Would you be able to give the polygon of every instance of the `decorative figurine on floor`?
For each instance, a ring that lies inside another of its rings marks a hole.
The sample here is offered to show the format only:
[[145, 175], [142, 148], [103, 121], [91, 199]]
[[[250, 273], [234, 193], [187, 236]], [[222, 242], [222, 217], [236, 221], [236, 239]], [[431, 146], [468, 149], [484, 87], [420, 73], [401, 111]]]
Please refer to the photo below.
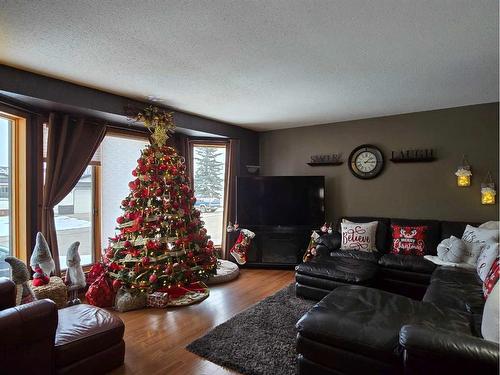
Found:
[[28, 281], [30, 278], [30, 274], [28, 269], [25, 263], [13, 256], [9, 256], [5, 258], [5, 262], [9, 263], [12, 269], [12, 280], [16, 285], [16, 305], [19, 305], [31, 302], [37, 300], [31, 288], [28, 283]]
[[81, 264], [81, 259], [78, 251], [80, 244], [78, 241], [71, 244], [67, 251], [66, 260], [67, 269], [65, 277], [65, 283], [68, 287], [69, 295], [69, 300], [68, 305], [75, 305], [81, 302], [78, 296], [78, 291], [86, 286], [86, 281], [84, 273]]
[[305, 253], [304, 254], [303, 258], [303, 262], [307, 262], [313, 259], [317, 254], [316, 247], [317, 243], [316, 242], [320, 237], [320, 236], [315, 229], [313, 232], [312, 230], [311, 238]]
[[55, 265], [50, 252], [49, 247], [42, 233], [38, 231], [36, 238], [36, 242], [34, 250], [30, 259], [30, 265], [32, 269], [35, 273], [33, 277], [33, 286], [40, 286], [48, 284], [50, 281], [50, 275], [55, 269]]
[[255, 233], [249, 230], [245, 229], [241, 229], [238, 237], [235, 244], [233, 246], [230, 251], [230, 253], [239, 265], [244, 265], [247, 261], [247, 253], [250, 247], [252, 239], [255, 237]]

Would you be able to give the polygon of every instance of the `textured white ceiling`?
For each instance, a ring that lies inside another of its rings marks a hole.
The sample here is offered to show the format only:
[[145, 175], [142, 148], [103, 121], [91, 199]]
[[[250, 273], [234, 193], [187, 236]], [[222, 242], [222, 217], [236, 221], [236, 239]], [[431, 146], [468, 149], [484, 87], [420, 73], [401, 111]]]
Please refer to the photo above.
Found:
[[12, 66], [139, 99], [153, 96], [163, 99], [163, 103], [181, 110], [259, 130], [266, 130], [498, 101], [498, 0], [246, 0], [91, 1], [59, 0], [48, 1], [0, 0], [0, 62]]

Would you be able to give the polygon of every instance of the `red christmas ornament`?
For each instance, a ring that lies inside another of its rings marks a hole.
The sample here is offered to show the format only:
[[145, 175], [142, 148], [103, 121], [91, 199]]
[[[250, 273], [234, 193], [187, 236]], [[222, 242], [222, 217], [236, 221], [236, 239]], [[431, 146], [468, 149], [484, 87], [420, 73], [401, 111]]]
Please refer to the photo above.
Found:
[[117, 271], [121, 270], [121, 265], [120, 267], [117, 263], [113, 262], [109, 264], [108, 269], [111, 271]]
[[150, 274], [149, 281], [150, 283], [154, 283], [156, 282], [158, 278], [157, 278], [156, 274], [152, 274], [151, 276]]
[[132, 174], [135, 178], [137, 175], [137, 171], [135, 169], [132, 171]]
[[115, 291], [119, 289], [120, 288], [122, 284], [120, 280], [116, 279], [115, 279], [112, 284], [113, 288]]
[[153, 250], [157, 249], [158, 246], [156, 242], [154, 241], [149, 240], [146, 245], [147, 249], [149, 250]]
[[124, 217], [121, 216], [116, 219], [116, 220], [118, 224], [122, 224], [125, 220]]
[[123, 245], [124, 245], [125, 248], [128, 248], [132, 247], [132, 243], [131, 242], [127, 240], [128, 241], [125, 241]]
[[142, 266], [147, 266], [150, 262], [150, 258], [148, 257], [143, 257], [141, 261], [141, 263], [144, 265]]

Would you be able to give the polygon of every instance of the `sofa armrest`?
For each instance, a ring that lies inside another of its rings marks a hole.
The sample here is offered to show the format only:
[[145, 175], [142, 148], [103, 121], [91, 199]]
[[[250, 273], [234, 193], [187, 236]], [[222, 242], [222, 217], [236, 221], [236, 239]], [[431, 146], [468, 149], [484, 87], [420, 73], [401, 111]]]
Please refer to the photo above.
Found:
[[0, 310], [2, 310], [15, 306], [16, 300], [16, 287], [14, 282], [7, 278], [1, 276], [0, 281]]
[[339, 250], [341, 245], [341, 236], [339, 232], [333, 231], [332, 233], [328, 234], [324, 234], [317, 239], [316, 242], [319, 246], [320, 245], [324, 246], [329, 249], [330, 252], [333, 251]]
[[478, 337], [415, 325], [406, 325], [401, 328], [398, 341], [404, 350], [404, 358], [405, 374], [426, 374], [443, 373], [464, 374], [468, 373], [497, 374], [499, 357], [499, 345], [495, 343]]
[[56, 305], [53, 301], [45, 299], [6, 309], [0, 312], [0, 365], [2, 374], [10, 374], [29, 373], [33, 371], [33, 363], [35, 363], [36, 372], [43, 373], [52, 373], [54, 364], [54, 348], [55, 336], [58, 323], [58, 314]]

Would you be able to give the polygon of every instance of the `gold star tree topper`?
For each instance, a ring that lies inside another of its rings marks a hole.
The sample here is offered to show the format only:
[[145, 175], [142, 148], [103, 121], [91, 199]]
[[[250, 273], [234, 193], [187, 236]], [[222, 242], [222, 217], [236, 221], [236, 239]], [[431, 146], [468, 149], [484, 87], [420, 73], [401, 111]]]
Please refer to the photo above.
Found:
[[167, 140], [174, 131], [175, 127], [173, 119], [173, 113], [153, 106], [149, 106], [137, 114], [135, 120], [144, 123], [148, 130], [152, 133], [151, 137], [153, 145], [160, 147], [164, 146]]

